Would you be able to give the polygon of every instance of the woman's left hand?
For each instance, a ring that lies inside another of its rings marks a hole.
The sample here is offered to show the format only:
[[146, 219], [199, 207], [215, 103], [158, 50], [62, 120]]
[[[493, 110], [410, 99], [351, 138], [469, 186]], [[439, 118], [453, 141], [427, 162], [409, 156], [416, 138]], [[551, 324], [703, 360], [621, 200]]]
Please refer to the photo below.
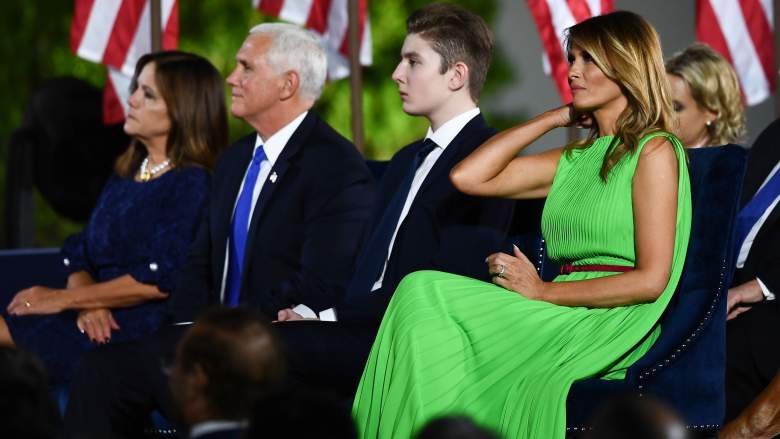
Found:
[[64, 291], [41, 286], [34, 286], [29, 288], [22, 290], [16, 294], [10, 303], [7, 308], [7, 312], [12, 315], [42, 315], [59, 313], [65, 309]]
[[520, 251], [518, 247], [513, 245], [513, 250], [514, 256], [501, 252], [492, 254], [485, 260], [488, 265], [488, 270], [492, 277], [493, 283], [520, 294], [530, 299], [541, 300], [545, 287], [546, 283], [540, 279], [535, 267], [525, 255]]

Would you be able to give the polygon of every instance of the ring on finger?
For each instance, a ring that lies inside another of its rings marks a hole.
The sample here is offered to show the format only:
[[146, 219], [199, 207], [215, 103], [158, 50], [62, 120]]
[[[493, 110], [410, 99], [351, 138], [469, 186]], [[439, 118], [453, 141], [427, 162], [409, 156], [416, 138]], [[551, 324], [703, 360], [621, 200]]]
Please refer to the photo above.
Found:
[[506, 267], [502, 264], [498, 264], [500, 268], [498, 272], [491, 273], [492, 278], [493, 277], [506, 278], [504, 275]]
[[26, 308], [30, 308], [31, 307], [31, 303], [29, 301], [25, 301], [24, 304]]

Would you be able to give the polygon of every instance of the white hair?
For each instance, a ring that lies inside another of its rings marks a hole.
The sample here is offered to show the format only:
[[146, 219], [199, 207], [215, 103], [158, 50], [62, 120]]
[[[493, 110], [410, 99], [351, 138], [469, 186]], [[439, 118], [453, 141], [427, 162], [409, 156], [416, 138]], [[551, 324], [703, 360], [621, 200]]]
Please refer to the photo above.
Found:
[[327, 69], [327, 61], [325, 53], [318, 40], [311, 32], [292, 24], [280, 23], [263, 23], [253, 27], [249, 33], [267, 35], [272, 38], [272, 42], [266, 54], [267, 61], [273, 70], [278, 74], [292, 69], [299, 74], [299, 92], [302, 98], [314, 100], [318, 99], [322, 91], [326, 79]]

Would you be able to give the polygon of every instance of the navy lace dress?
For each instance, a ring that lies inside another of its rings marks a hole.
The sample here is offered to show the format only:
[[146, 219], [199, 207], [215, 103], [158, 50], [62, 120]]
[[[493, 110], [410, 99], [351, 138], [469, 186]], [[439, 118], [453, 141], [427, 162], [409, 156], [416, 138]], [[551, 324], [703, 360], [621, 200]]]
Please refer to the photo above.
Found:
[[[128, 274], [141, 283], [156, 285], [159, 290], [168, 293], [174, 291], [176, 277], [181, 268], [205, 206], [210, 183], [209, 172], [201, 168], [189, 167], [172, 170], [149, 182], [141, 183], [129, 178], [112, 177], [107, 183], [85, 228], [81, 233], [68, 238], [62, 248], [63, 261], [69, 273], [85, 270], [98, 282], [106, 281]], [[17, 345], [38, 355], [43, 361], [54, 384], [68, 381], [82, 354], [96, 345], [76, 328], [77, 312], [67, 311], [56, 315], [5, 317], [12, 336]], [[162, 322], [166, 307], [165, 300], [148, 302], [132, 307], [111, 310], [121, 330], [112, 332], [110, 344], [137, 339], [156, 330]]]

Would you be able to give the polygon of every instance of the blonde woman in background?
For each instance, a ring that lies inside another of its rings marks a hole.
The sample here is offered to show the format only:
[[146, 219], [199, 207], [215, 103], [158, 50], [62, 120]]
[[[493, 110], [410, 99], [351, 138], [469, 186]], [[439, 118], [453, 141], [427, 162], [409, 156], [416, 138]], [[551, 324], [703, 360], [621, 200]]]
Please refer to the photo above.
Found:
[[666, 63], [666, 70], [672, 89], [674, 109], [679, 119], [677, 134], [684, 145], [689, 148], [736, 143], [740, 141], [745, 132], [745, 122], [744, 109], [738, 81], [735, 71], [727, 61], [707, 45], [697, 43], [672, 56]]

